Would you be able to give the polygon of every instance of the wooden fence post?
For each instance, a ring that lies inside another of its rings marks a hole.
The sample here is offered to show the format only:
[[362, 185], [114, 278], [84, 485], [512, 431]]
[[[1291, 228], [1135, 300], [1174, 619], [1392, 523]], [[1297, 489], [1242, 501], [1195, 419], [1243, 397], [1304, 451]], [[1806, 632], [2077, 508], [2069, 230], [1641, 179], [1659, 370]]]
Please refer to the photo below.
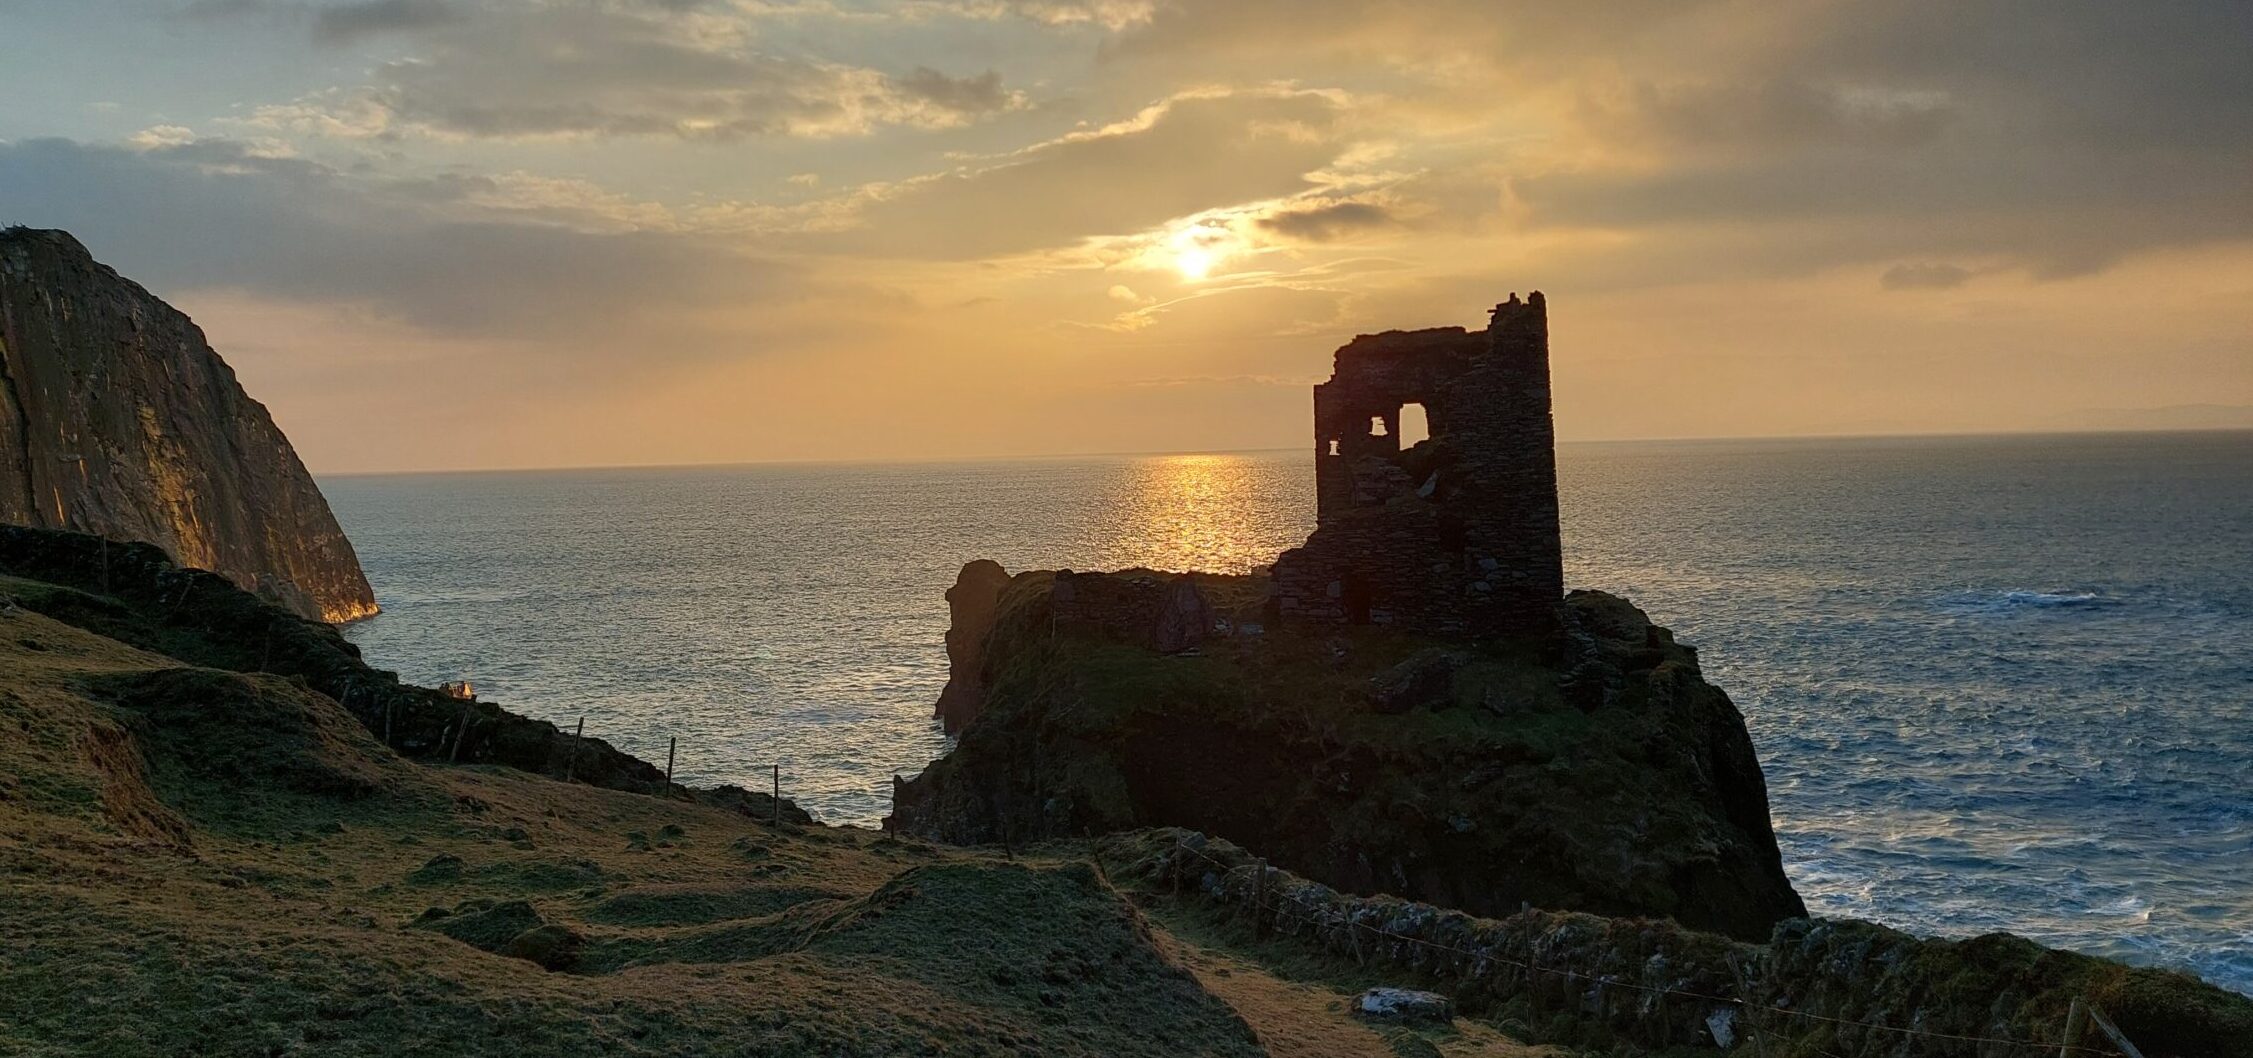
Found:
[[2082, 999], [2076, 996], [2071, 1002], [2067, 1019], [2065, 1025], [2063, 1042], [2060, 1053], [2061, 1058], [2071, 1058], [2084, 1032], [2087, 1021], [2087, 1007]]
[[772, 820], [771, 825], [774, 829], [779, 830], [780, 824], [780, 810], [781, 800], [779, 796], [779, 762], [772, 766], [771, 804]]
[[1267, 888], [1267, 866], [1264, 858], [1255, 858], [1255, 880], [1253, 905], [1255, 934], [1255, 938], [1265, 938], [1267, 931], [1267, 925], [1265, 911]]
[[574, 735], [568, 751], [566, 771], [564, 779], [567, 783], [572, 781], [575, 771], [575, 765], [581, 739], [583, 735], [585, 719], [583, 715], [578, 720]]
[[670, 789], [672, 784], [677, 747], [677, 736], [669, 738], [668, 757], [665, 773], [665, 795], [669, 796]]
[[449, 758], [449, 763], [458, 763], [459, 756], [469, 728], [472, 722], [472, 715], [469, 707], [465, 704], [463, 711], [460, 727], [456, 734], [453, 746]]
[[2083, 1006], [2089, 1021], [2094, 1023], [2128, 1058], [2144, 1058], [2139, 1049], [2132, 1044], [2101, 1010], [2093, 1005]]

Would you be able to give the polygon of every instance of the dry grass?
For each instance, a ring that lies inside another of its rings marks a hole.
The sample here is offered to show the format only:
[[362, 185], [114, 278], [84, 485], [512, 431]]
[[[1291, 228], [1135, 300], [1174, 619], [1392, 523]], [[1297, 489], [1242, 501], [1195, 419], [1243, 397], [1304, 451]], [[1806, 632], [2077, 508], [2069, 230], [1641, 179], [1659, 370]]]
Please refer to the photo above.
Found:
[[1161, 929], [1160, 946], [1191, 972], [1205, 989], [1223, 1000], [1254, 1029], [1267, 1053], [1275, 1058], [1390, 1058], [1421, 1053], [1418, 1042], [1447, 1058], [1552, 1058], [1566, 1053], [1555, 1048], [1527, 1046], [1484, 1024], [1463, 1020], [1450, 1029], [1377, 1028], [1351, 1018], [1347, 1011], [1358, 990], [1331, 980], [1312, 980], [1282, 976], [1274, 968], [1224, 948], [1197, 946]]
[[[279, 677], [197, 670], [16, 608], [0, 615], [0, 1054], [440, 1055], [958, 1054], [1193, 1055], [1403, 1053], [1345, 1017], [1340, 992], [1271, 976], [1253, 963], [1164, 934], [1070, 851], [1015, 861], [857, 830], [768, 825], [723, 809], [556, 782], [498, 768], [431, 768], [399, 759], [328, 699]], [[1475, 1025], [1436, 1043], [1445, 1055], [1521, 1054]]]

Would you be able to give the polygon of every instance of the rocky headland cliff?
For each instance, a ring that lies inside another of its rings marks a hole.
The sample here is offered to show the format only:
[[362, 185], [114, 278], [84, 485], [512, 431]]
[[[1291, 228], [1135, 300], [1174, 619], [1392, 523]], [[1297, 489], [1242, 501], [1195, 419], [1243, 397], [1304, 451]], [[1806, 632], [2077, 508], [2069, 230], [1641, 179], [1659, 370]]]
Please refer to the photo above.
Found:
[[[950, 754], [895, 788], [892, 828], [938, 840], [977, 844], [1069, 838], [1154, 826], [1179, 826], [1226, 838], [1288, 869], [1352, 893], [1391, 893], [1489, 917], [1528, 906], [1622, 916], [1672, 918], [1690, 927], [1756, 940], [1805, 909], [1783, 873], [1759, 765], [1741, 717], [1725, 694], [1702, 679], [1694, 653], [1622, 599], [1578, 591], [1556, 609], [1562, 630], [1549, 642], [1445, 640], [1387, 629], [1265, 627], [1258, 619], [1262, 579], [1134, 573], [1019, 573], [993, 600], [993, 624], [950, 639], [977, 642], [979, 709]], [[1200, 613], [1233, 631], [1165, 652], [1166, 629]], [[974, 570], [955, 589], [962, 596], [981, 585]]]
[[[954, 752], [895, 788], [894, 829], [953, 842], [1022, 841], [1174, 825], [1225, 837], [1292, 870], [1351, 892], [1396, 894], [1481, 914], [1508, 914], [1526, 906], [1656, 918], [1754, 940], [1805, 909], [1783, 873], [1755, 748], [1733, 703], [1701, 676], [1695, 653], [1623, 599], [1563, 590], [1548, 382], [1546, 304], [1539, 294], [1498, 305], [1485, 332], [1453, 328], [1365, 336], [1338, 351], [1333, 379], [1316, 388], [1317, 531], [1262, 576], [1024, 573], [1008, 579], [992, 562], [971, 563], [951, 590], [950, 679], [938, 710], [961, 737]], [[1410, 402], [1425, 405], [1431, 437], [1403, 449], [1399, 414]]]
[[371, 615], [378, 607], [351, 546], [289, 442], [188, 317], [98, 261], [65, 231], [0, 229], [0, 522], [81, 532], [155, 544], [186, 565], [218, 572], [243, 588], [303, 616], [339, 623]]
[[[1563, 587], [1548, 384], [1546, 305], [1539, 294], [1499, 304], [1485, 332], [1453, 328], [1363, 336], [1338, 351], [1334, 376], [1315, 390], [1317, 529], [1259, 574], [1018, 572], [974, 561], [948, 592], [950, 677], [937, 709], [958, 744], [915, 779], [895, 780], [891, 831], [953, 843], [1019, 848], [1093, 847], [1114, 880], [1144, 892], [1155, 909], [1202, 908], [1210, 928], [1376, 973], [1542, 1039], [1604, 1053], [1733, 1051], [1860, 1058], [2112, 1052], [2109, 1034], [2124, 1028], [2149, 1054], [2220, 1056], [2253, 1053], [2253, 1003], [2187, 976], [2055, 951], [2002, 933], [1960, 941], [1911, 937], [1870, 923], [1811, 919], [1783, 871], [1759, 761], [1739, 710], [1701, 675], [1697, 654], [1623, 598]], [[1405, 405], [1424, 405], [1431, 437], [1403, 448], [1398, 430]]]

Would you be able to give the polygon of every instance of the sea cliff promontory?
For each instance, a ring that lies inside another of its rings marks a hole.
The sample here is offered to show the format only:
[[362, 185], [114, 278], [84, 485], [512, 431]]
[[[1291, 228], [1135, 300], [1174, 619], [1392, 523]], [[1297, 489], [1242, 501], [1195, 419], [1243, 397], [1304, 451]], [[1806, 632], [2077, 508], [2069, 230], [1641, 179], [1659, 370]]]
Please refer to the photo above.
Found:
[[185, 565], [217, 572], [249, 591], [307, 617], [340, 623], [374, 614], [378, 606], [353, 550], [316, 485], [264, 406], [251, 399], [191, 319], [96, 259], [67, 232], [21, 228], [0, 229], [0, 522], [156, 544]]
[[[1618, 597], [1579, 591], [1558, 606], [1558, 635], [1545, 641], [1460, 642], [1383, 629], [1267, 627], [1257, 616], [1262, 580], [1137, 573], [1021, 573], [998, 594], [995, 619], [978, 641], [982, 706], [950, 754], [895, 787], [894, 829], [956, 843], [1024, 842], [1174, 825], [1226, 838], [1298, 873], [1353, 893], [1388, 893], [1489, 916], [1531, 907], [1670, 919], [1753, 941], [1806, 910], [1783, 873], [1760, 768], [1742, 717], [1724, 693], [1702, 679], [1694, 652]], [[1230, 632], [1169, 653], [1156, 646], [1188, 597], [1201, 598]]]
[[[1564, 595], [1550, 400], [1546, 300], [1538, 293], [1498, 304], [1486, 329], [1445, 328], [1364, 336], [1338, 350], [1332, 379], [1315, 388], [1316, 531], [1267, 570], [1250, 576], [1029, 572], [1007, 579], [993, 562], [972, 562], [948, 592], [950, 679], [939, 709], [961, 738], [951, 754], [895, 788], [893, 828], [958, 843], [1069, 837], [1151, 826], [1181, 826], [1227, 838], [1307, 876], [1352, 892], [1394, 894], [1493, 916], [1528, 906], [1674, 920], [1751, 940], [1806, 910], [1783, 873], [1760, 768], [1742, 717], [1725, 694], [1702, 678], [1695, 653], [1625, 600], [1589, 591]], [[1430, 436], [1404, 446], [1401, 413], [1411, 403], [1424, 407]]]

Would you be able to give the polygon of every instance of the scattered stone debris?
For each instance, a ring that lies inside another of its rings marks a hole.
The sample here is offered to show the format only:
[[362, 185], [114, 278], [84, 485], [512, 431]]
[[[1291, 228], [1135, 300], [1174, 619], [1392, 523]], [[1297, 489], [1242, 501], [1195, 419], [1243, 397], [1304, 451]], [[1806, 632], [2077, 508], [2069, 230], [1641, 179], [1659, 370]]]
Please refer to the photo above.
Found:
[[1356, 1018], [1376, 1022], [1419, 1024], [1445, 1024], [1453, 1019], [1453, 1005], [1446, 996], [1431, 992], [1397, 988], [1379, 987], [1362, 992], [1354, 1001], [1352, 1011]]
[[451, 880], [461, 877], [465, 868], [465, 862], [461, 857], [451, 854], [442, 854], [429, 860], [422, 866], [408, 876], [409, 881], [422, 884]]
[[498, 902], [483, 899], [463, 902], [452, 909], [431, 907], [410, 924], [411, 928], [431, 930], [484, 951], [529, 961], [554, 972], [575, 967], [585, 946], [585, 937], [567, 926], [547, 922], [527, 900]]
[[1380, 714], [1399, 715], [1419, 706], [1436, 711], [1452, 704], [1453, 679], [1464, 660], [1459, 653], [1439, 648], [1431, 648], [1419, 652], [1372, 678], [1370, 690], [1372, 707]]
[[1735, 1022], [1738, 1012], [1733, 1008], [1724, 1007], [1715, 1010], [1706, 1017], [1705, 1024], [1716, 1046], [1724, 1050], [1731, 1048], [1736, 1040]]

